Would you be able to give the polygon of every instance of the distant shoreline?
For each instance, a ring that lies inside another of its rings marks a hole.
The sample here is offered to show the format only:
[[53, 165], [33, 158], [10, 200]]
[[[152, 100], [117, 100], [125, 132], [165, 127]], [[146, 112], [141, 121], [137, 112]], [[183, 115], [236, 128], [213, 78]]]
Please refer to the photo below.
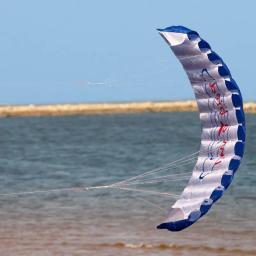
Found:
[[[193, 112], [197, 111], [197, 107], [196, 102], [191, 100], [185, 101], [177, 101], [153, 102], [149, 101], [145, 102], [115, 103], [99, 103], [77, 104], [62, 104], [40, 105], [4, 105], [0, 106], [0, 117], [9, 117], [32, 116], [60, 116], [83, 115], [99, 115], [110, 114], [133, 113], [160, 112]], [[244, 108], [245, 112], [250, 113], [256, 113], [256, 102], [248, 102], [244, 104]]]

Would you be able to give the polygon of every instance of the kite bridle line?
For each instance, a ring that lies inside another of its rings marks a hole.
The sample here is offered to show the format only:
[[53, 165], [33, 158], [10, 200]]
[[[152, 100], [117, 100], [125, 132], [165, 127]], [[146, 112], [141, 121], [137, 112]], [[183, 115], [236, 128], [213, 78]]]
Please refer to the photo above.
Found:
[[[148, 178], [148, 176], [154, 175], [160, 172], [166, 171], [193, 163], [198, 156], [198, 152], [199, 153], [204, 151], [198, 151], [196, 152], [169, 163], [162, 167], [157, 168], [129, 178], [112, 184], [99, 186], [79, 187], [75, 187], [61, 188], [45, 190], [25, 191], [9, 193], [4, 193], [0, 194], [0, 197], [15, 196], [29, 195], [36, 194], [42, 194], [64, 192], [83, 192], [91, 190], [106, 189], [117, 189], [125, 191], [129, 191], [133, 192], [142, 193], [152, 194], [171, 197], [174, 198], [178, 198], [179, 196], [175, 194], [167, 192], [162, 192], [151, 190], [132, 188], [128, 186], [142, 185], [147, 184], [154, 184], [162, 182], [169, 181], [187, 180], [191, 175], [191, 171], [187, 172], [178, 173], [174, 173], [157, 177]], [[210, 153], [206, 151], [205, 152]]]

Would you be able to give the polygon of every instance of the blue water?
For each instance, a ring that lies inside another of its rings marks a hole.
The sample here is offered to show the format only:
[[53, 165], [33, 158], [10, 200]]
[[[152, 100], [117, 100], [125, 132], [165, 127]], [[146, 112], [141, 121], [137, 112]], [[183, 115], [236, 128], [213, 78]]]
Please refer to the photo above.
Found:
[[[12, 255], [95, 255], [99, 256], [164, 255], [256, 255], [255, 239], [256, 235], [256, 171], [256, 140], [255, 131], [256, 115], [247, 115], [247, 142], [244, 160], [231, 186], [224, 196], [204, 218], [183, 232], [173, 233], [156, 229], [155, 226], [161, 222], [174, 200], [163, 196], [116, 190], [91, 190], [83, 192], [63, 192], [6, 197], [0, 197], [0, 254], [5, 256]], [[0, 193], [6, 193], [108, 184], [119, 181], [152, 169], [195, 152], [199, 149], [200, 133], [200, 124], [196, 113], [154, 113], [150, 114], [134, 114], [97, 116], [10, 118], [1, 119], [0, 126]], [[151, 189], [179, 194], [183, 189], [187, 180], [152, 184]], [[174, 168], [169, 172], [180, 173], [193, 169], [192, 163], [182, 168]], [[159, 209], [155, 205], [165, 209]]]

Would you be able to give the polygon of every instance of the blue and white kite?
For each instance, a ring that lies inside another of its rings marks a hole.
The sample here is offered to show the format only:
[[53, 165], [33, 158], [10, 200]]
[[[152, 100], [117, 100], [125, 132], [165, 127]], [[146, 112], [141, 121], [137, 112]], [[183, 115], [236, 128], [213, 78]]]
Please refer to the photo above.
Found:
[[160, 34], [168, 44], [181, 63], [187, 74], [192, 86], [198, 106], [202, 128], [200, 152], [191, 177], [186, 187], [177, 201], [172, 206], [167, 217], [163, 223], [158, 226], [159, 229], [167, 229], [171, 231], [179, 231], [191, 225], [208, 212], [212, 206], [223, 194], [230, 184], [243, 156], [245, 140], [245, 120], [242, 99], [239, 88], [233, 79], [229, 70], [221, 58], [213, 51], [208, 43], [200, 37], [198, 33], [183, 26], [173, 26], [158, 30]]

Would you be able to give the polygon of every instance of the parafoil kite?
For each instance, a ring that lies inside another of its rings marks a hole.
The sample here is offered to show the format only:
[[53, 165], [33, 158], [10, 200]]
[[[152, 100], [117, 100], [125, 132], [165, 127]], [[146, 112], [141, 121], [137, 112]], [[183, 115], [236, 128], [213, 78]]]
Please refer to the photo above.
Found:
[[179, 199], [173, 204], [165, 221], [156, 228], [167, 229], [171, 231], [179, 231], [191, 225], [208, 212], [212, 206], [223, 194], [230, 184], [244, 154], [245, 134], [245, 120], [242, 99], [240, 91], [229, 70], [221, 58], [213, 51], [208, 43], [200, 37], [198, 33], [183, 26], [173, 26], [158, 30], [160, 34], [171, 48], [173, 52], [179, 60], [187, 74], [193, 89], [199, 110], [202, 129], [200, 150], [198, 158], [187, 186], [186, 186]]

